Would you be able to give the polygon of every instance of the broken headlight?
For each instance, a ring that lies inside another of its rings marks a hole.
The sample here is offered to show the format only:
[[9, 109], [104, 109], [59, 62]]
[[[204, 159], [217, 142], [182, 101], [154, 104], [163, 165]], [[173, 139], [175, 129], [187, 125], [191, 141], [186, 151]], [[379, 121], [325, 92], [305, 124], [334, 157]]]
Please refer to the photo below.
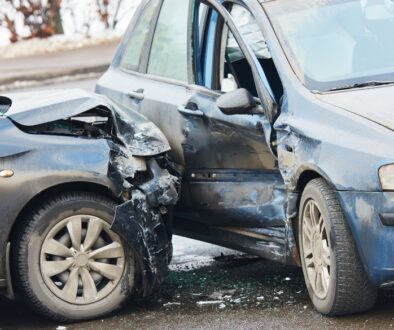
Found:
[[386, 190], [394, 191], [394, 164], [390, 164], [392, 165], [387, 165], [380, 168], [379, 173], [380, 180], [381, 184], [383, 190], [388, 191]]

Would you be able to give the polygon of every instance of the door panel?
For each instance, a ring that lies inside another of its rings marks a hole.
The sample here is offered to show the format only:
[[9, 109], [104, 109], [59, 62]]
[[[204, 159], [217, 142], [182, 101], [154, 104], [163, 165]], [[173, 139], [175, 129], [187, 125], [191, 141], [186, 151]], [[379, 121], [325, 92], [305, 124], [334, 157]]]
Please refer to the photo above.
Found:
[[193, 219], [209, 225], [232, 227], [252, 227], [256, 228], [278, 226], [283, 226], [285, 217], [284, 206], [286, 199], [286, 193], [283, 181], [277, 167], [277, 163], [270, 151], [266, 142], [263, 128], [266, 123], [264, 115], [242, 115], [228, 116], [223, 114], [216, 105], [217, 94], [209, 94], [196, 92], [190, 100], [205, 116], [184, 115], [187, 134], [183, 146], [186, 165], [185, 181], [187, 181], [193, 208], [199, 219]]
[[272, 170], [276, 169], [276, 161], [272, 155], [265, 141], [264, 132], [263, 128], [266, 121], [263, 115], [237, 115], [229, 116], [222, 113], [216, 105], [218, 94], [204, 94], [197, 91], [189, 101], [197, 106], [198, 110], [202, 112], [205, 116], [184, 115], [186, 120], [188, 136], [184, 143], [186, 162], [187, 168], [190, 170], [203, 168], [208, 169], [229, 169], [252, 170]]
[[[207, 32], [202, 44], [203, 49], [194, 53], [205, 54], [202, 64], [194, 67], [202, 67], [204, 87], [195, 88], [194, 93], [188, 102], [205, 115], [193, 116], [185, 114], [188, 135], [184, 147], [187, 174], [185, 179], [188, 183], [192, 205], [199, 219], [193, 219], [208, 225], [226, 227], [261, 228], [284, 226], [286, 197], [285, 185], [278, 169], [277, 162], [266, 141], [265, 130], [271, 126], [264, 115], [224, 115], [215, 103], [222, 93], [213, 91], [213, 89], [220, 89], [219, 82], [230, 73], [231, 64], [223, 64], [229, 59], [224, 54], [227, 29], [223, 19], [215, 10], [211, 9], [206, 29], [200, 26], [194, 30]], [[244, 68], [240, 73], [249, 86], [238, 86], [246, 88], [254, 95], [258, 95], [254, 83], [254, 73], [245, 56]]]
[[193, 176], [189, 180], [190, 195], [192, 200], [194, 209], [198, 212], [201, 222], [212, 226], [233, 227], [261, 228], [284, 226], [285, 212], [284, 206], [287, 197], [285, 187], [282, 179], [279, 173], [273, 173], [262, 171], [221, 170], [201, 171], [193, 171]]
[[140, 112], [158, 126], [166, 136], [170, 144], [172, 149], [169, 153], [171, 160], [172, 161], [184, 168], [185, 164], [183, 145], [185, 137], [185, 127], [186, 125], [184, 117], [179, 113], [178, 108], [187, 103], [187, 100], [192, 96], [188, 89], [184, 86], [147, 79], [144, 89], [144, 99], [142, 102]]

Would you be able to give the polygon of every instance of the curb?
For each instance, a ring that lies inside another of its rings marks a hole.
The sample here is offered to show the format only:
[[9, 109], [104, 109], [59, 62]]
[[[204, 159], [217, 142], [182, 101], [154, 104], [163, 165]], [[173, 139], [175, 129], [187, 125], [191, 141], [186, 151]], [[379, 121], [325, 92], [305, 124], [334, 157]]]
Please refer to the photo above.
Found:
[[97, 74], [105, 72], [109, 68], [110, 64], [100, 65], [91, 67], [79, 68], [75, 68], [59, 70], [55, 70], [48, 72], [39, 72], [27, 74], [23, 74], [17, 75], [10, 77], [4, 78], [0, 78], [0, 87], [5, 87], [5, 86], [14, 84], [16, 82], [33, 82], [44, 81], [53, 79], [67, 76], [80, 75], [92, 74], [96, 73]]

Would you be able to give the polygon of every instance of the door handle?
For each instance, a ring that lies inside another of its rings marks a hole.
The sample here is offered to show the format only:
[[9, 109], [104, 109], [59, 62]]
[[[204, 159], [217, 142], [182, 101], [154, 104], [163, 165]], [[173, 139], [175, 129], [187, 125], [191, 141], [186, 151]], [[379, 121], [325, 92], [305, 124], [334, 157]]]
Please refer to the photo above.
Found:
[[134, 99], [140, 101], [142, 101], [144, 98], [144, 90], [142, 89], [138, 89], [138, 90], [131, 92], [127, 93], [127, 95], [130, 99]]
[[200, 109], [199, 111], [197, 104], [191, 102], [183, 106], [178, 107], [178, 111], [183, 114], [187, 115], [200, 116], [200, 117], [204, 116], [204, 111], [203, 113]]

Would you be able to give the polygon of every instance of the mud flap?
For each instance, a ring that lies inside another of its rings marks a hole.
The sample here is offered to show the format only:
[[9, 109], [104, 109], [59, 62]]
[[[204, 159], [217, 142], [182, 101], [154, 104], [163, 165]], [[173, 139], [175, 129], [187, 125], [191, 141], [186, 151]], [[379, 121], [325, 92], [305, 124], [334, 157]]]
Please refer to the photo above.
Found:
[[148, 296], [155, 292], [160, 286], [168, 272], [168, 266], [172, 251], [172, 245], [170, 235], [159, 210], [155, 207], [151, 206], [145, 194], [139, 190], [133, 190], [132, 199], [117, 207], [114, 220], [112, 226], [112, 230], [119, 234], [129, 246], [135, 254], [140, 264], [142, 281], [141, 286], [136, 289], [144, 296]]

